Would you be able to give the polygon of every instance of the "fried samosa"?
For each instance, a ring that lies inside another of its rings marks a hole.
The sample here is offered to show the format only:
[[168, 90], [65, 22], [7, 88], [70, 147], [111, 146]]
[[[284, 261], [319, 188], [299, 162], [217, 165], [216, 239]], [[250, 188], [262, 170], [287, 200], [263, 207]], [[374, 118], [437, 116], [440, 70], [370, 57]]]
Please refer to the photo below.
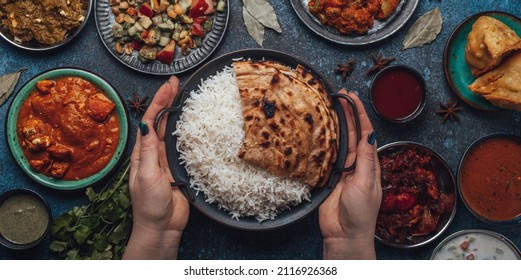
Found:
[[470, 68], [472, 74], [477, 77], [494, 68], [500, 64], [502, 60], [515, 50], [521, 49], [521, 38], [509, 27], [502, 22], [494, 18], [487, 16], [480, 16], [473, 25], [471, 31], [468, 35], [465, 50], [465, 59]]
[[521, 51], [518, 51], [507, 58], [496, 68], [486, 73], [475, 80], [468, 88], [475, 93], [479, 94], [496, 106], [501, 108], [521, 111]]

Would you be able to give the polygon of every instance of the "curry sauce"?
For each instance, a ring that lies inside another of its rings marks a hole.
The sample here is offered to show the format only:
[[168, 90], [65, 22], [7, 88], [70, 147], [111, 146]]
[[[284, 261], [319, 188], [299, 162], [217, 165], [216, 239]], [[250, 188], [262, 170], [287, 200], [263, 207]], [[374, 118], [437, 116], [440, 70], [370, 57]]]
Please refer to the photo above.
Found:
[[119, 143], [120, 128], [118, 118], [114, 112], [115, 104], [90, 82], [78, 77], [66, 77], [55, 80], [43, 80], [36, 83], [37, 88], [24, 102], [20, 110], [17, 123], [17, 130], [19, 142], [30, 165], [33, 170], [51, 177], [67, 180], [79, 180], [90, 176], [102, 170], [112, 158]]

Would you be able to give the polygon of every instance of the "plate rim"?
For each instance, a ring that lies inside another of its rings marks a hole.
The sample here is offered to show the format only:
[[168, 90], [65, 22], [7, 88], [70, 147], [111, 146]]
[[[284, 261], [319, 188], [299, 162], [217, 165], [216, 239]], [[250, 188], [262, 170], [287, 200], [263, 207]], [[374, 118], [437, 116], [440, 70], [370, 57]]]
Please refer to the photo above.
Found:
[[[353, 36], [338, 34], [331, 31], [326, 27], [314, 20], [303, 5], [302, 0], [290, 0], [292, 6], [299, 19], [312, 31], [316, 34], [325, 39], [338, 44], [349, 46], [364, 46], [376, 44], [390, 38], [394, 35], [409, 21], [419, 5], [419, 0], [403, 0], [402, 8], [409, 8], [405, 10], [408, 12], [405, 16], [401, 13], [390, 19], [392, 21], [397, 20], [397, 17], [403, 16], [404, 17], [399, 19], [401, 20], [395, 28], [387, 32], [381, 33], [379, 29], [373, 34], [367, 34], [360, 36]], [[383, 34], [371, 40], [357, 39], [355, 38], [369, 38], [375, 34]], [[406, 5], [413, 5], [404, 7]]]
[[[292, 206], [290, 210], [286, 209], [281, 210], [274, 219], [269, 219], [259, 223], [254, 217], [241, 217], [238, 222], [226, 211], [218, 208], [217, 204], [210, 204], [204, 201], [205, 195], [201, 192], [196, 196], [195, 192], [189, 187], [190, 183], [188, 179], [183, 181], [188, 184], [181, 189], [192, 205], [207, 217], [218, 223], [235, 229], [249, 231], [263, 231], [274, 230], [288, 226], [307, 217], [317, 209], [325, 201], [336, 185], [342, 174], [333, 170], [327, 185], [321, 188], [315, 188], [311, 190], [311, 202], [303, 201], [298, 206]], [[292, 60], [292, 63], [300, 64], [313, 73], [317, 79], [323, 84], [330, 95], [332, 92], [330, 84], [312, 67], [307, 63], [287, 53], [277, 50], [261, 48], [251, 48], [249, 49], [237, 50], [222, 55], [208, 62], [198, 69], [184, 84], [180, 89], [179, 93], [174, 101], [172, 106], [181, 110], [181, 106], [190, 93], [191, 88], [196, 88], [201, 83], [201, 79], [205, 79], [222, 69], [214, 66], [217, 64], [225, 66], [234, 62], [236, 58], [265, 58], [278, 61], [285, 59]], [[165, 147], [170, 168], [173, 178], [179, 178], [179, 167], [186, 174], [186, 169], [180, 163], [177, 157], [179, 153], [176, 148], [176, 141], [177, 137], [172, 136], [165, 139]], [[174, 114], [168, 115], [167, 126], [167, 131], [165, 135], [172, 135], [171, 133], [175, 128], [175, 124], [180, 114], [179, 112], [174, 118]], [[347, 152], [347, 148], [342, 148], [342, 136], [341, 138], [337, 160], [333, 168], [337, 168], [342, 157], [342, 168], [343, 166], [343, 159]], [[343, 110], [341, 104], [333, 99], [333, 103], [338, 115], [342, 115], [337, 111], [341, 110], [343, 117]], [[339, 118], [339, 126], [346, 126], [345, 118]], [[197, 201], [190, 200], [187, 191], [191, 191]], [[282, 220], [288, 218], [284, 215], [289, 215], [290, 219]], [[280, 60], [274, 57], [280, 56]], [[314, 200], [313, 197], [319, 197]], [[343, 141], [346, 141], [345, 136]], [[340, 151], [341, 148], [344, 152]], [[184, 174], [181, 175], [188, 177]]]
[[[476, 19], [481, 16], [487, 15], [496, 14], [509, 17], [516, 21], [521, 25], [521, 18], [509, 13], [502, 11], [484, 11], [472, 15], [467, 17], [460, 22], [458, 24], [450, 34], [444, 49], [443, 56], [443, 63], [444, 75], [445, 79], [454, 93], [466, 104], [476, 109], [487, 112], [494, 112], [501, 111], [505, 110], [494, 105], [487, 100], [482, 97], [483, 105], [478, 104], [470, 101], [465, 96], [455, 84], [449, 69], [451, 63], [450, 54], [452, 50], [452, 46], [456, 37], [460, 36], [462, 29], [468, 25], [472, 21]], [[469, 89], [468, 92], [472, 93]]]
[[[101, 184], [114, 173], [125, 159], [125, 155], [128, 149], [130, 140], [130, 121], [128, 112], [122, 97], [110, 82], [95, 72], [85, 69], [77, 67], [56, 67], [38, 73], [25, 82], [16, 93], [7, 110], [5, 121], [5, 138], [11, 155], [14, 160], [27, 176], [42, 186], [61, 191], [71, 191], [83, 189], [89, 186], [95, 186]], [[113, 157], [105, 167], [98, 173], [83, 179], [74, 181], [64, 181], [52, 178], [36, 172], [32, 171], [25, 157], [18, 142], [18, 136], [16, 132], [17, 117], [22, 103], [32, 93], [31, 84], [36, 83], [37, 79], [48, 76], [57, 77], [62, 77], [70, 74], [63, 74], [68, 71], [75, 71], [72, 75], [84, 78], [87, 76], [90, 78], [98, 79], [98, 81], [87, 80], [101, 90], [105, 87], [113, 91], [114, 96], [110, 95], [113, 100], [116, 104], [117, 112], [120, 124], [120, 141]], [[21, 152], [22, 158], [15, 153], [15, 149]], [[18, 102], [20, 106], [15, 107]], [[24, 90], [27, 94], [22, 94]]]
[[[127, 61], [123, 60], [122, 56], [116, 53], [111, 43], [108, 42], [109, 39], [114, 40], [113, 36], [108, 36], [111, 38], [105, 38], [99, 18], [103, 12], [108, 13], [107, 17], [110, 17], [110, 10], [102, 10], [103, 7], [98, 7], [111, 0], [95, 0], [94, 11], [95, 25], [100, 39], [107, 50], [115, 59], [127, 67], [136, 71], [147, 74], [160, 76], [165, 75], [177, 75], [193, 69], [205, 61], [214, 53], [221, 43], [228, 29], [230, 14], [230, 0], [226, 0], [225, 11], [219, 14], [223, 14], [223, 22], [222, 33], [213, 33], [213, 30], [203, 38], [203, 41], [209, 38], [210, 34], [217, 34], [217, 40], [214, 46], [209, 48], [206, 53], [201, 55], [200, 53], [205, 46], [204, 45], [197, 49], [192, 50], [190, 55], [182, 57], [179, 61], [180, 64], [184, 64], [179, 70], [173, 69], [175, 65], [176, 59], [169, 65], [164, 64], [157, 61], [152, 61], [146, 64], [141, 62], [132, 53], [132, 57], [140, 63], [144, 68], [148, 65], [156, 65], [159, 67], [166, 67], [170, 68], [164, 71], [142, 69], [134, 65], [130, 65]], [[186, 63], [186, 59], [193, 56], [198, 56], [196, 61], [191, 63], [189, 62]], [[113, 22], [106, 22], [107, 25], [111, 31]], [[176, 52], [179, 51], [176, 45]]]

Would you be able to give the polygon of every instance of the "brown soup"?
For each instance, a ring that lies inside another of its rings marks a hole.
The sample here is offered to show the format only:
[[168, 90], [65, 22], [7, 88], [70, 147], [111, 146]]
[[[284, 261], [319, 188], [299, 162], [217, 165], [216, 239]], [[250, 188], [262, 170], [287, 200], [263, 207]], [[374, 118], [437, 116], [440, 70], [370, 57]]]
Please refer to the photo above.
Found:
[[478, 214], [487, 219], [497, 221], [506, 221], [514, 219], [521, 214], [521, 143], [512, 139], [502, 138], [491, 138], [483, 141], [468, 151], [460, 170], [459, 175], [460, 188], [461, 194], [466, 204]]

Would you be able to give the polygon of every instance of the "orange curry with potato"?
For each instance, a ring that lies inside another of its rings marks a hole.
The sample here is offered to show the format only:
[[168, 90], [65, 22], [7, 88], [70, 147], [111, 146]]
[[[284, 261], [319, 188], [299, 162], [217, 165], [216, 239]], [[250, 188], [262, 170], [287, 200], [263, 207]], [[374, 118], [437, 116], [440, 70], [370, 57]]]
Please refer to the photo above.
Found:
[[118, 118], [114, 112], [115, 104], [90, 82], [78, 77], [66, 77], [55, 80], [43, 80], [36, 83], [37, 88], [24, 102], [20, 110], [17, 123], [17, 130], [19, 142], [30, 165], [33, 170], [51, 177], [66, 180], [79, 180], [90, 176], [102, 170], [112, 158], [119, 143], [120, 128]]
[[373, 26], [375, 19], [380, 20], [384, 20], [390, 17], [396, 10], [401, 0], [309, 0], [308, 5], [309, 11], [323, 24], [334, 28], [343, 34], [366, 34]]

